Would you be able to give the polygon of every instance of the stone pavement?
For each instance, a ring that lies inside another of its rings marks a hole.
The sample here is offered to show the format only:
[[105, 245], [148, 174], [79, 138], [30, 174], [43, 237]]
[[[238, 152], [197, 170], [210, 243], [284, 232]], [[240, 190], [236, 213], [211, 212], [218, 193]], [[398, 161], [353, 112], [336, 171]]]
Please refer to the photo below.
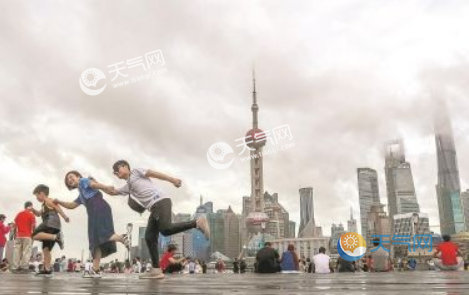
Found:
[[263, 275], [251, 273], [243, 274], [184, 274], [170, 275], [162, 280], [140, 280], [137, 275], [113, 274], [106, 274], [100, 279], [86, 279], [77, 274], [56, 274], [54, 278], [42, 278], [26, 275], [0, 274], [0, 294], [10, 295], [17, 294], [52, 294], [61, 295], [84, 294], [225, 294], [337, 294], [345, 295], [352, 294], [371, 294], [375, 295], [384, 294], [440, 294], [469, 294], [469, 272], [449, 272], [417, 271], [411, 272], [377, 273], [359, 273], [353, 274], [337, 273], [325, 275], [313, 274], [275, 274]]

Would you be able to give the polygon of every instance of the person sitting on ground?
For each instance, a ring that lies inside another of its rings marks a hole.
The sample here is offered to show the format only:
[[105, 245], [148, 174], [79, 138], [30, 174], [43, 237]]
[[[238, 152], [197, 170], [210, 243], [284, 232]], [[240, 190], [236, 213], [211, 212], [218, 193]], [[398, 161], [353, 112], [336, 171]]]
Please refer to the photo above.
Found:
[[355, 272], [356, 268], [355, 265], [355, 261], [350, 261], [346, 260], [339, 256], [338, 260], [337, 261], [337, 266], [336, 268], [338, 272]]
[[371, 272], [388, 272], [392, 270], [392, 263], [390, 259], [390, 252], [386, 250], [383, 246], [382, 244], [380, 247], [380, 240], [379, 238], [375, 238], [372, 243], [373, 243], [374, 247], [371, 251], [371, 255], [370, 256], [371, 258], [368, 266]]
[[280, 261], [281, 270], [284, 271], [298, 271], [299, 269], [299, 261], [297, 253], [295, 252], [295, 248], [293, 244], [289, 244], [287, 249], [288, 250], [283, 253], [281, 258]]
[[125, 263], [124, 264], [124, 273], [126, 274], [130, 274], [134, 272], [134, 270], [131, 264], [130, 263], [129, 259], [126, 259]]
[[58, 258], [56, 258], [54, 263], [53, 265], [53, 269], [54, 273], [56, 273], [60, 272], [60, 259]]
[[306, 260], [306, 265], [307, 271], [308, 273], [312, 273], [313, 263], [312, 263], [310, 258], [308, 257]]
[[435, 268], [442, 270], [452, 270], [450, 271], [459, 270], [463, 266], [464, 262], [462, 255], [457, 245], [450, 241], [451, 239], [449, 235], [443, 235], [443, 242], [438, 246], [436, 251], [434, 255], [435, 259]]
[[414, 258], [410, 258], [408, 261], [408, 266], [406, 267], [410, 270], [416, 270], [417, 266], [417, 262]]
[[199, 260], [197, 259], [195, 259], [195, 273], [197, 274], [202, 273], [202, 268]]
[[91, 272], [92, 264], [90, 260], [88, 260], [85, 262], [84, 269], [84, 274], [87, 275], [91, 275]]
[[203, 274], [207, 273], [207, 263], [206, 265], [205, 261], [203, 261], [201, 267], [202, 265], [202, 273], [205, 273]]
[[222, 259], [220, 257], [215, 265], [215, 269], [216, 269], [218, 273], [224, 273], [225, 267], [225, 265]]
[[264, 247], [257, 252], [256, 257], [256, 261], [257, 265], [256, 270], [259, 273], [273, 273], [280, 272], [279, 258], [279, 254], [275, 249], [271, 248], [271, 242], [265, 242]]
[[65, 272], [67, 269], [68, 264], [67, 261], [66, 256], [62, 256], [60, 260], [60, 272]]
[[233, 263], [233, 273], [239, 273], [239, 262], [238, 258], [235, 258], [234, 262]]
[[331, 272], [330, 267], [330, 258], [329, 256], [324, 253], [326, 253], [326, 249], [324, 247], [320, 247], [319, 250], [319, 254], [318, 254], [313, 257], [314, 269], [314, 273], [324, 274], [329, 273]]
[[81, 261], [79, 260], [77, 260], [74, 265], [74, 272], [81, 272]]
[[167, 250], [163, 255], [160, 261], [159, 265], [163, 273], [177, 273], [182, 271], [182, 263], [186, 260], [185, 256], [178, 259], [174, 258], [177, 248], [174, 244], [170, 244]]
[[194, 259], [190, 258], [191, 257], [186, 257], [184, 273], [195, 274], [195, 267], [196, 267]]
[[299, 260], [299, 271], [303, 272], [307, 272], [306, 261], [304, 256], [300, 256], [302, 257]]
[[246, 271], [247, 265], [244, 258], [242, 258], [240, 262], [240, 273], [245, 273]]
[[5, 273], [5, 272], [9, 272], [9, 266], [10, 268], [9, 262], [7, 258], [4, 258], [0, 264], [0, 272]]
[[67, 272], [74, 272], [74, 264], [71, 258], [70, 260], [69, 258], [67, 268]]

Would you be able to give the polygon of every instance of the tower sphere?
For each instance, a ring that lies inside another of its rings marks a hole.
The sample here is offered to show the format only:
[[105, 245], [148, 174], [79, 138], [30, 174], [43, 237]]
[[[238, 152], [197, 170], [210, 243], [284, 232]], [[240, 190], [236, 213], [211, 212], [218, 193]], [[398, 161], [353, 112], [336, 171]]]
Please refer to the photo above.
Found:
[[254, 149], [262, 147], [266, 144], [266, 139], [267, 139], [265, 134], [264, 131], [258, 128], [253, 128], [246, 133], [245, 140], [247, 146]]

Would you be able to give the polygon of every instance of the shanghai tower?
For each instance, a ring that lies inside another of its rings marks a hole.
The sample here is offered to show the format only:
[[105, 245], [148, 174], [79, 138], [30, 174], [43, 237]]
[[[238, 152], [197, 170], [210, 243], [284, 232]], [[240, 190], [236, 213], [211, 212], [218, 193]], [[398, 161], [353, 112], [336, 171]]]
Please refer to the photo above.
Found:
[[452, 234], [464, 231], [464, 219], [460, 197], [460, 183], [455, 144], [449, 116], [445, 104], [441, 107], [439, 107], [435, 117], [435, 139], [437, 156], [438, 182], [436, 186], [438, 204], [440, 221], [440, 226], [441, 234]]

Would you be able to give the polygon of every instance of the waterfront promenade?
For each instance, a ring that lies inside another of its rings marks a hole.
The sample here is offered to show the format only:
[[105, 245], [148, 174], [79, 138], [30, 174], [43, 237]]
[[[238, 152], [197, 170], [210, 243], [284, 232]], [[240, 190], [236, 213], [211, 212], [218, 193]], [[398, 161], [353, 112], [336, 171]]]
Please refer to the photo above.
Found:
[[30, 275], [22, 275], [4, 274], [0, 275], [0, 294], [10, 295], [17, 294], [50, 294], [61, 295], [84, 294], [229, 294], [337, 294], [345, 295], [352, 294], [371, 294], [375, 295], [384, 294], [426, 294], [469, 294], [469, 272], [449, 272], [418, 271], [414, 272], [370, 273], [343, 274], [336, 273], [327, 275], [311, 274], [279, 274], [263, 275], [251, 273], [241, 274], [221, 274], [171, 275], [162, 280], [140, 280], [137, 275], [113, 274], [106, 274], [100, 279], [84, 279], [78, 274], [59, 273], [53, 278], [41, 278]]

